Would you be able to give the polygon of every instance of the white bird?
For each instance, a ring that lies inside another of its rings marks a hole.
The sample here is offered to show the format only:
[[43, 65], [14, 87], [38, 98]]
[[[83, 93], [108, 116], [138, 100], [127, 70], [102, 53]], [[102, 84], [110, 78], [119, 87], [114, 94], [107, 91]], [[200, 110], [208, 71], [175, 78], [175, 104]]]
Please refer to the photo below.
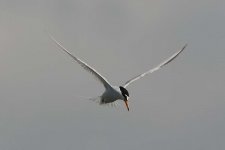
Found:
[[182, 48], [182, 49], [175, 53], [170, 57], [152, 69], [151, 69], [146, 72], [136, 76], [127, 81], [123, 86], [114, 86], [109, 83], [105, 77], [104, 77], [93, 68], [83, 61], [71, 53], [58, 42], [53, 36], [49, 34], [50, 37], [59, 47], [60, 48], [76, 61], [82, 67], [86, 70], [90, 72], [92, 74], [104, 85], [105, 89], [104, 93], [100, 96], [100, 104], [106, 104], [114, 102], [117, 100], [123, 100], [125, 103], [127, 110], [129, 111], [128, 101], [129, 97], [129, 93], [126, 88], [129, 85], [135, 81], [139, 79], [140, 79], [146, 75], [154, 72], [158, 70], [164, 66], [169, 63], [173, 60], [186, 48], [187, 44], [185, 44]]

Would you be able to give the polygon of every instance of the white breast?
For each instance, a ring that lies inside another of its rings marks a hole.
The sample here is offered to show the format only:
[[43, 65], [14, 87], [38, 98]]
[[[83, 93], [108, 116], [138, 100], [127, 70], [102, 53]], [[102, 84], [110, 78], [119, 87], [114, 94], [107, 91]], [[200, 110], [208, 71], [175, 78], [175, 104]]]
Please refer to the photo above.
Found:
[[119, 87], [111, 87], [113, 88], [106, 89], [106, 90], [101, 97], [102, 100], [100, 101], [103, 103], [110, 103], [115, 101], [119, 99], [123, 100], [124, 99], [120, 91]]

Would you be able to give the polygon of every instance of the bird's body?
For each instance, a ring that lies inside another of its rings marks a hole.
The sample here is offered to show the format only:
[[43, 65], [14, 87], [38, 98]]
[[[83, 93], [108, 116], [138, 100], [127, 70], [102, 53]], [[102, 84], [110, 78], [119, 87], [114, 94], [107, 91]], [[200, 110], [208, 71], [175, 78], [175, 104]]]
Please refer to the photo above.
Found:
[[123, 100], [125, 103], [128, 110], [129, 111], [128, 103], [129, 95], [128, 91], [127, 91], [126, 87], [135, 81], [143, 77], [148, 74], [158, 70], [173, 60], [184, 50], [187, 45], [186, 45], [180, 50], [164, 61], [160, 64], [154, 68], [133, 78], [129, 80], [122, 86], [113, 86], [99, 73], [92, 67], [91, 68], [88, 64], [81, 60], [77, 57], [73, 55], [57, 41], [53, 38], [53, 36], [49, 34], [50, 38], [65, 52], [70, 56], [86, 70], [90, 72], [92, 74], [104, 85], [105, 89], [104, 93], [100, 96], [100, 104], [106, 104], [114, 102], [117, 100]]
[[123, 95], [122, 95], [120, 90], [119, 87], [115, 86], [113, 86], [110, 88], [105, 89], [104, 93], [101, 95], [100, 104], [104, 104], [111, 103], [115, 101], [121, 99], [119, 100], [123, 100], [124, 99]]

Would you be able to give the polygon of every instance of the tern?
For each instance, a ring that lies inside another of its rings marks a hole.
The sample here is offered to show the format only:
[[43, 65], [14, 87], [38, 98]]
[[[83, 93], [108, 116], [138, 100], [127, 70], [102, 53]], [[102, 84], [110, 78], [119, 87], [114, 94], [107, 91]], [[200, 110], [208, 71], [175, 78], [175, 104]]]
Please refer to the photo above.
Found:
[[57, 46], [71, 57], [84, 69], [89, 72], [100, 81], [103, 85], [105, 89], [105, 90], [101, 96], [98, 97], [100, 97], [100, 101], [99, 104], [106, 104], [115, 102], [117, 100], [123, 100], [128, 111], [129, 111], [128, 101], [129, 97], [129, 93], [127, 89], [125, 88], [128, 86], [132, 83], [142, 78], [147, 75], [152, 73], [158, 70], [166, 65], [172, 61], [186, 48], [187, 44], [184, 45], [179, 51], [175, 53], [167, 59], [152, 69], [149, 70], [132, 78], [127, 81], [121, 86], [115, 86], [111, 85], [109, 81], [92, 67], [83, 61], [79, 58], [74, 55], [60, 44], [51, 34], [48, 34], [49, 36]]

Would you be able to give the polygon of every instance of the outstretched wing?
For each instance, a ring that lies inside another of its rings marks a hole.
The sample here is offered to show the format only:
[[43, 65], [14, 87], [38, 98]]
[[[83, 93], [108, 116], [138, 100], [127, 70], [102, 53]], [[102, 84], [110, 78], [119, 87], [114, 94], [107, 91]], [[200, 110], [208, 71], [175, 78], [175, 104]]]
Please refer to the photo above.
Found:
[[111, 87], [110, 83], [99, 73], [93, 68], [83, 61], [81, 60], [77, 57], [73, 55], [65, 48], [50, 34], [48, 32], [49, 37], [58, 45], [56, 46], [60, 46], [58, 47], [65, 52], [77, 62], [82, 67], [93, 75], [103, 84], [105, 88]]
[[154, 68], [146, 72], [134, 77], [126, 82], [124, 85], [124, 87], [126, 87], [135, 81], [139, 79], [140, 79], [146, 75], [154, 72], [158, 70], [166, 65], [176, 58], [182, 51], [186, 48], [187, 44], [185, 44], [182, 49], [177, 52], [167, 59]]

